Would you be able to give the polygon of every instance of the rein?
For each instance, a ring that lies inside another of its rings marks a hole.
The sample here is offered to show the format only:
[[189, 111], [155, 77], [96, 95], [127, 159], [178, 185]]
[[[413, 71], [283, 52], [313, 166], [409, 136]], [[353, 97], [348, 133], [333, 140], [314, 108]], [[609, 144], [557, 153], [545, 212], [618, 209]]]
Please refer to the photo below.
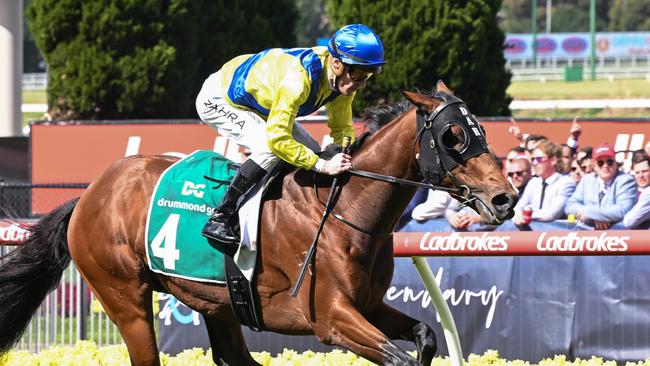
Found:
[[[456, 188], [451, 188], [420, 182], [412, 181], [381, 174], [360, 170], [351, 170], [345, 173], [366, 178], [404, 186], [413, 186], [421, 188], [425, 188], [442, 191], [459, 196], [459, 197], [463, 198], [462, 205], [466, 205], [477, 199], [474, 195], [472, 197], [470, 188], [465, 185], [461, 185]], [[335, 218], [356, 230], [370, 236], [384, 236], [389, 235], [393, 232], [374, 233], [368, 230], [362, 228], [348, 220], [332, 209], [331, 214]], [[321, 204], [326, 205], [320, 198], [316, 184], [316, 179], [314, 179], [314, 189], [318, 200]]]

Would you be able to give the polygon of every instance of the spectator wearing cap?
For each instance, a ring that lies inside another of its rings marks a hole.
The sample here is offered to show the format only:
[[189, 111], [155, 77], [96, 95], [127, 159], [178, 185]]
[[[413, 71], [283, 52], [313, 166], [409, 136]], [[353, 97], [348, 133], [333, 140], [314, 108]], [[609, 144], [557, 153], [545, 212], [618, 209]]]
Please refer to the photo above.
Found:
[[564, 205], [575, 189], [576, 185], [574, 181], [568, 176], [559, 173], [556, 168], [558, 158], [555, 153], [557, 149], [556, 145], [549, 141], [542, 141], [533, 149], [532, 156], [532, 169], [536, 176], [532, 178], [521, 195], [517, 204], [514, 209], [515, 215], [512, 221], [517, 225], [521, 225], [525, 223], [522, 214], [523, 208], [529, 206], [533, 209], [532, 216], [532, 220], [543, 221], [550, 221], [561, 218], [564, 212]]
[[592, 166], [595, 172], [585, 175], [581, 180], [572, 196], [568, 200], [565, 209], [566, 215], [575, 214], [578, 220], [593, 226], [598, 230], [606, 230], [613, 224], [622, 220], [625, 215], [634, 205], [637, 196], [635, 179], [628, 174], [618, 170], [618, 165], [615, 159], [615, 152], [607, 143], [594, 147], [592, 154]]
[[530, 161], [525, 157], [513, 159], [507, 166], [507, 175], [513, 186], [517, 191], [520, 196], [523, 193], [526, 186], [532, 177]]
[[629, 212], [626, 213], [623, 219], [623, 223], [626, 228], [635, 229], [650, 229], [650, 190], [648, 187], [650, 184], [650, 158], [646, 155], [638, 155], [633, 162], [632, 168], [639, 192], [638, 200]]

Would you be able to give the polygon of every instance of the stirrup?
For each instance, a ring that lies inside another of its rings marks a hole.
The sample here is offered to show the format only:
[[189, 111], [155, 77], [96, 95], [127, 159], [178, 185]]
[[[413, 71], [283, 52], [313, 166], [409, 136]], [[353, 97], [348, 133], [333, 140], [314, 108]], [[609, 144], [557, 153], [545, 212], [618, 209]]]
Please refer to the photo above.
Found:
[[[201, 232], [201, 234], [205, 237], [228, 248], [238, 248], [240, 244], [237, 233], [232, 233], [232, 230], [224, 225], [224, 224], [212, 221], [208, 221]], [[232, 234], [233, 239], [227, 238], [222, 237], [217, 235], [218, 231], [226, 232], [230, 235]], [[222, 230], [216, 230], [217, 228]]]

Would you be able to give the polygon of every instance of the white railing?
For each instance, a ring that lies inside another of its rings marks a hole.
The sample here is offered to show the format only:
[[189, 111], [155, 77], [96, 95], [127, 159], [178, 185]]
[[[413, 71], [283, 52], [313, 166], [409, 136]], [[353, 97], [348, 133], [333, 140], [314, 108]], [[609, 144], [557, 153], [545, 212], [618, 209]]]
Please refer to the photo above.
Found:
[[[595, 71], [596, 79], [615, 80], [620, 79], [643, 78], [650, 81], [650, 67], [597, 67]], [[513, 74], [512, 81], [537, 81], [564, 80], [564, 67], [559, 68], [538, 68], [512, 69], [509, 71]], [[583, 80], [590, 80], [590, 67], [583, 67]]]
[[[93, 294], [83, 282], [80, 275], [72, 263], [64, 272], [57, 290], [50, 292], [34, 315], [21, 339], [17, 344], [15, 349], [39, 352], [55, 345], [68, 345], [73, 346], [77, 340], [85, 339], [93, 341], [100, 346], [122, 344], [122, 339], [117, 328], [108, 317]], [[0, 246], [0, 256], [3, 256], [16, 247]]]
[[24, 73], [22, 80], [22, 90], [42, 90], [47, 88], [48, 78], [46, 73]]
[[[563, 80], [565, 67], [582, 67], [584, 81], [589, 79], [591, 70], [588, 58], [558, 57], [539, 57], [534, 64], [530, 59], [511, 59], [506, 61], [506, 68], [513, 74], [512, 81], [532, 81]], [[597, 58], [595, 67], [596, 79], [605, 79], [610, 80], [636, 78], [644, 78], [650, 81], [650, 56], [639, 56], [637, 57], [623, 57], [609, 58], [601, 57]]]

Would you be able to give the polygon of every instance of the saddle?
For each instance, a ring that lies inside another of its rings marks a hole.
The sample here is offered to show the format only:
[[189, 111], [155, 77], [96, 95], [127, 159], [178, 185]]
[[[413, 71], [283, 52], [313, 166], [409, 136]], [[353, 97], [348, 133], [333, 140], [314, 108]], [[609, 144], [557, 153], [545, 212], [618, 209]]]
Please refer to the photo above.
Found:
[[[259, 332], [265, 330], [263, 322], [259, 296], [256, 290], [255, 281], [255, 270], [249, 280], [237, 265], [235, 259], [235, 252], [224, 252], [224, 264], [226, 281], [230, 296], [232, 309], [239, 322], [243, 325], [248, 326], [251, 330]], [[263, 200], [267, 195], [272, 184], [277, 180], [282, 181], [283, 177], [297, 169], [286, 162], [282, 161], [239, 201], [237, 208], [237, 213], [247, 201], [257, 194], [258, 190], [261, 189], [262, 201], [259, 208], [260, 212]], [[322, 152], [316, 153], [323, 159], [328, 160], [341, 151], [341, 147], [333, 144], [326, 147]], [[360, 146], [370, 134], [366, 133], [360, 137], [354, 145], [356, 147]], [[237, 231], [241, 230], [241, 226], [238, 222]], [[212, 180], [208, 177], [205, 178]]]
[[[255, 270], [249, 275], [250, 281], [237, 264], [235, 257], [238, 251], [224, 251], [224, 266], [226, 283], [228, 288], [233, 312], [240, 323], [247, 326], [253, 331], [260, 332], [266, 329], [263, 322], [259, 295], [256, 290], [255, 281]], [[279, 180], [294, 169], [291, 165], [281, 162], [238, 202], [237, 208], [237, 212], [252, 198], [261, 190], [262, 199], [265, 197], [272, 183], [279, 179]], [[238, 233], [242, 229], [239, 221], [236, 227]], [[261, 211], [262, 201], [257, 209]], [[208, 177], [205, 178], [214, 181]]]

